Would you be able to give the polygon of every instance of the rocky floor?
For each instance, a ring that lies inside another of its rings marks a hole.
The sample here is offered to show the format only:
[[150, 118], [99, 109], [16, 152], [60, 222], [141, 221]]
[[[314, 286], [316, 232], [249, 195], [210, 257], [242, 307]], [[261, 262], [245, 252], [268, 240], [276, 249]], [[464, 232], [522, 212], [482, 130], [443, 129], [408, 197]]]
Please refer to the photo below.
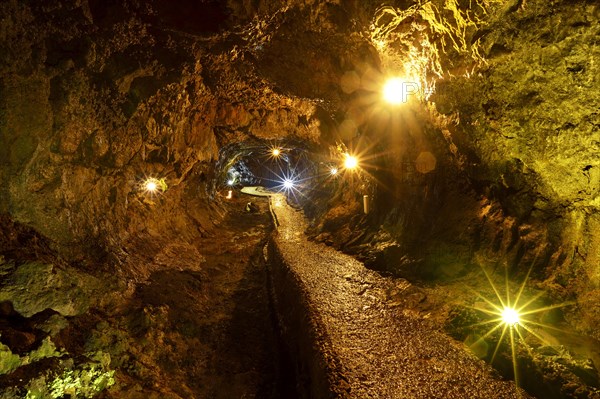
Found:
[[[568, 323], [566, 315], [575, 307], [575, 302], [560, 302], [544, 294], [539, 284], [529, 280], [517, 282], [507, 280], [497, 271], [488, 270], [490, 281], [481, 269], [457, 278], [421, 285], [421, 301], [412, 308], [422, 314], [429, 314], [432, 321], [441, 326], [454, 338], [464, 343], [474, 354], [490, 363], [506, 378], [515, 379], [514, 356], [517, 364], [516, 374], [519, 385], [536, 397], [547, 399], [582, 398], [600, 398], [598, 366], [600, 362], [600, 342], [578, 332]], [[499, 322], [491, 323], [486, 321], [498, 317], [497, 310], [506, 299], [507, 289], [511, 294], [511, 302], [514, 308], [521, 309], [522, 315], [514, 335], [514, 345], [510, 344], [509, 330], [503, 333], [503, 328], [498, 328]], [[481, 310], [495, 310], [496, 315]], [[516, 295], [521, 290], [521, 296], [517, 299]]]
[[[270, 212], [267, 199], [238, 194], [226, 204], [226, 217], [209, 235], [195, 241], [165, 239], [155, 244], [163, 248], [144, 265], [144, 257], [131, 257], [132, 266], [149, 271], [145, 280], [125, 279], [120, 275], [74, 268], [53, 258], [41, 239], [10, 225], [16, 237], [1, 236], [5, 250], [0, 259], [0, 399], [68, 397], [97, 398], [294, 398], [298, 397], [383, 398], [496, 398], [529, 397], [476, 357], [478, 345], [474, 345], [468, 313], [458, 313], [456, 303], [467, 302], [468, 287], [479, 284], [473, 276], [442, 287], [418, 287], [403, 279], [384, 277], [331, 247], [309, 241], [304, 233], [307, 224], [302, 213], [287, 204], [284, 197], [276, 194], [272, 201], [275, 216]], [[522, 346], [517, 355], [524, 366], [520, 386], [534, 385], [537, 398], [596, 398], [594, 363], [557, 344], [530, 342], [529, 354]], [[273, 306], [280, 311], [294, 310], [295, 335], [307, 333], [301, 346], [281, 345], [275, 326], [285, 329], [285, 313], [277, 325], [273, 318]], [[273, 241], [279, 261], [266, 265], [263, 251], [272, 228], [273, 215], [280, 225]], [[314, 347], [325, 368], [309, 370], [314, 364], [299, 365], [299, 359], [313, 356]], [[500, 354], [495, 366], [511, 379], [510, 357]], [[287, 280], [271, 280], [284, 266]], [[327, 382], [325, 388], [318, 385], [319, 372]], [[277, 293], [274, 305], [268, 292], [272, 288]], [[310, 397], [297, 392], [298, 385], [301, 391], [313, 389]], [[491, 287], [480, 294], [493, 298]], [[297, 358], [293, 362], [288, 358], [287, 349]], [[465, 345], [446, 336], [448, 331]], [[548, 392], [539, 391], [540, 386], [548, 387]]]
[[[266, 199], [254, 199], [251, 213], [244, 210], [249, 199], [244, 196], [232, 199], [227, 205], [228, 215], [213, 235], [193, 243], [166, 243], [160, 259], [154, 261], [162, 266], [154, 269], [147, 280], [137, 282], [129, 281], [126, 288], [107, 275], [104, 280], [93, 278], [99, 290], [90, 294], [92, 305], [89, 310], [65, 316], [51, 309], [27, 318], [9, 310], [0, 315], [0, 339], [6, 345], [0, 355], [4, 375], [0, 376], [0, 398], [45, 397], [67, 397], [142, 398], [270, 398], [293, 397], [293, 387], [279, 368], [279, 352], [270, 311], [266, 272], [262, 251], [267, 235], [272, 227]], [[2, 292], [10, 293], [10, 283], [25, 264], [7, 271]], [[7, 340], [9, 333], [31, 341], [29, 346], [13, 344]], [[45, 334], [41, 329], [45, 323], [52, 327]], [[2, 296], [18, 302], [18, 298], [7, 294]]]
[[440, 331], [440, 326], [428, 321], [428, 315], [411, 310], [411, 304], [423, 300], [423, 294], [404, 280], [385, 279], [352, 258], [324, 245], [308, 241], [304, 233], [306, 225], [302, 213], [289, 206], [281, 195], [274, 196], [274, 206], [280, 225], [275, 241], [277, 249], [275, 256], [281, 258], [281, 267], [286, 268], [287, 279], [296, 282], [299, 291], [305, 293], [311, 327], [317, 331], [319, 354], [328, 364], [326, 368], [336, 376], [330, 380], [332, 395], [343, 398], [524, 398], [530, 397], [511, 382], [502, 380], [493, 369], [472, 355], [467, 350]]

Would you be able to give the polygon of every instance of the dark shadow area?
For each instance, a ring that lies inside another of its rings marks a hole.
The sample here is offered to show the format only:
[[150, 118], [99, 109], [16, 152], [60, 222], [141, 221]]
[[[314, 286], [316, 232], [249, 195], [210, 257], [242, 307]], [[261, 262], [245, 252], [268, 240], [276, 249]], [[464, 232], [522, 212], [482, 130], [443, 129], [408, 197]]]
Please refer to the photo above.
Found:
[[[205, 260], [200, 267], [191, 266], [190, 270], [160, 270], [153, 273], [146, 283], [138, 286], [126, 315], [128, 328], [137, 344], [157, 335], [163, 337], [160, 342], [156, 342], [150, 352], [161, 369], [174, 380], [182, 378], [188, 391], [168, 383], [179, 395], [186, 396], [191, 391], [196, 397], [222, 399], [249, 397], [268, 399], [295, 398], [295, 381], [289, 366], [289, 359], [282, 349], [269, 296], [266, 267], [262, 254], [264, 229], [270, 225], [266, 200], [243, 196], [234, 200], [234, 208], [217, 235], [200, 243]], [[246, 212], [242, 205], [252, 200], [254, 212]]]
[[151, 21], [153, 25], [170, 29], [183, 31], [187, 33], [198, 34], [216, 33], [226, 26], [226, 23], [229, 16], [227, 8], [224, 2], [215, 0], [186, 0], [174, 2], [156, 2], [156, 14]]

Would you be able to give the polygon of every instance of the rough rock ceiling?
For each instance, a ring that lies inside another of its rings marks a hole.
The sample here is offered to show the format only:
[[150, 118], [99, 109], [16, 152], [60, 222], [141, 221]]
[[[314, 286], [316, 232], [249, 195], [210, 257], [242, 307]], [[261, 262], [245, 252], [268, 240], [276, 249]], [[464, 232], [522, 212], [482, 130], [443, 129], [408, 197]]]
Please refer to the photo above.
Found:
[[[117, 275], [142, 281], [153, 272], [152, 259], [174, 240], [190, 242], [211, 236], [226, 213], [222, 195], [229, 169], [236, 165], [249, 179], [266, 174], [256, 146], [280, 145], [302, 149], [288, 162], [309, 174], [302, 206], [314, 221], [309, 234], [354, 255], [373, 268], [416, 279], [437, 282], [468, 275], [481, 267], [505, 269], [516, 282], [524, 277], [532, 264], [531, 287], [542, 292], [549, 303], [573, 303], [561, 316], [577, 332], [599, 340], [600, 302], [600, 173], [599, 6], [593, 1], [503, 1], [499, 0], [411, 2], [339, 1], [194, 1], [170, 2], [50, 0], [42, 2], [9, 0], [0, 4], [0, 234], [2, 264], [59, 263], [87, 271], [115, 271]], [[401, 74], [427, 91], [396, 108], [381, 103], [380, 89], [387, 76]], [[345, 151], [361, 154], [362, 173], [331, 186], [314, 177], [330, 164], [339, 163]], [[167, 191], [151, 198], [142, 188], [145, 177], [165, 179]], [[373, 211], [367, 217], [359, 214], [363, 194], [373, 198]]]

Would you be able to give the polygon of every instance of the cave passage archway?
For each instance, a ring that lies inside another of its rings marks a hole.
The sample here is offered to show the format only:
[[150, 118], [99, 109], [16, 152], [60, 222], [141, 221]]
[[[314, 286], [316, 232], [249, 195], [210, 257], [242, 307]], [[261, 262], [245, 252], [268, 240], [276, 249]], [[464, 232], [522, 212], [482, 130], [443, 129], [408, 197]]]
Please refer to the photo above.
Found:
[[254, 185], [262, 186], [275, 190], [282, 190], [292, 182], [294, 186], [310, 188], [315, 185], [320, 173], [319, 166], [323, 157], [316, 146], [297, 140], [247, 140], [242, 142], [229, 144], [221, 148], [217, 168], [217, 180], [215, 188], [247, 186]]

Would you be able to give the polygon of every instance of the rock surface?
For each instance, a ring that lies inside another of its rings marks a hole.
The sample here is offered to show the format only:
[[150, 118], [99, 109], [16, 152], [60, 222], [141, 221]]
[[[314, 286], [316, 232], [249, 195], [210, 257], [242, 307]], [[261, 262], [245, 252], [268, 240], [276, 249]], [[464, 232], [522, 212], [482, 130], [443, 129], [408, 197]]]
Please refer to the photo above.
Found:
[[[456, 309], [477, 302], [464, 292], [463, 282], [478, 291], [490, 289], [480, 271], [484, 269], [507, 275], [514, 292], [527, 277], [527, 292], [542, 297], [544, 305], [560, 309], [536, 321], [573, 333], [580, 342], [552, 335], [556, 347], [566, 344], [582, 347], [597, 371], [581, 372], [561, 395], [571, 397], [597, 389], [600, 309], [600, 158], [598, 45], [600, 9], [594, 0], [528, 0], [418, 1], [290, 0], [278, 2], [227, 0], [138, 1], [48, 0], [43, 2], [8, 0], [0, 4], [0, 295], [26, 320], [58, 312], [35, 328], [9, 326], [11, 345], [29, 352], [49, 335], [58, 337], [66, 324], [120, 301], [119, 295], [156, 278], [160, 270], [184, 268], [208, 256], [192, 244], [217, 235], [219, 227], [230, 211], [224, 198], [228, 177], [240, 177], [233, 185], [259, 182], [276, 187], [287, 176], [297, 177], [296, 202], [311, 217], [310, 235], [349, 253], [379, 272], [404, 278], [428, 292], [427, 298], [451, 298], [456, 301], [431, 316], [451, 330]], [[87, 378], [105, 386], [114, 378], [104, 352], [67, 375], [56, 376], [64, 389], [68, 381]], [[381, 89], [387, 76], [399, 76], [419, 86], [419, 92], [407, 102], [393, 107], [381, 100]], [[3, 350], [13, 380], [34, 374], [18, 353]], [[344, 172], [344, 153], [358, 154], [360, 169]], [[145, 182], [149, 177], [163, 183], [156, 193], [146, 191]], [[60, 359], [51, 356], [41, 360], [47, 369], [56, 369]], [[268, 151], [275, 145], [286, 151], [275, 160]], [[554, 359], [547, 375], [553, 377], [563, 356]], [[365, 194], [370, 198], [370, 214], [361, 214]], [[340, 169], [335, 178], [330, 175], [331, 165]]]
[[[308, 241], [303, 232], [306, 226], [302, 214], [288, 205], [283, 196], [276, 194], [273, 198], [274, 210], [280, 225], [274, 237], [269, 255], [272, 259], [276, 297], [283, 320], [283, 328], [290, 341], [298, 345], [295, 349], [302, 352], [297, 355], [302, 361], [301, 374], [310, 384], [302, 397], [319, 398], [333, 397], [346, 398], [520, 398], [530, 397], [509, 382], [503, 381], [489, 367], [442, 334], [424, 317], [409, 312], [407, 304], [415, 299], [414, 292], [405, 280], [397, 281], [383, 278], [350, 257], [321, 244]], [[397, 285], [402, 293], [390, 301], [388, 295]], [[292, 306], [298, 300], [300, 296], [300, 310]], [[306, 340], [305, 335], [312, 337], [314, 341]]]
[[[162, 252], [150, 260], [152, 273], [143, 281], [121, 281], [104, 276], [102, 280], [76, 269], [55, 270], [49, 285], [42, 285], [38, 280], [48, 281], [48, 274], [40, 272], [41, 265], [35, 263], [25, 264], [7, 273], [2, 294], [13, 302], [3, 302], [0, 326], [0, 394], [2, 398], [59, 397], [64, 393], [77, 397], [96, 397], [103, 389], [102, 398], [212, 398], [253, 397], [268, 398], [293, 397], [294, 383], [284, 387], [280, 382], [288, 378], [277, 344], [270, 312], [265, 264], [262, 259], [262, 248], [272, 225], [266, 201], [254, 201], [256, 213], [245, 213], [246, 198], [236, 197], [227, 204], [228, 215], [213, 235], [195, 242], [159, 242]], [[23, 287], [20, 291], [8, 291], [5, 287]], [[25, 283], [18, 285], [15, 279], [23, 279]]]

